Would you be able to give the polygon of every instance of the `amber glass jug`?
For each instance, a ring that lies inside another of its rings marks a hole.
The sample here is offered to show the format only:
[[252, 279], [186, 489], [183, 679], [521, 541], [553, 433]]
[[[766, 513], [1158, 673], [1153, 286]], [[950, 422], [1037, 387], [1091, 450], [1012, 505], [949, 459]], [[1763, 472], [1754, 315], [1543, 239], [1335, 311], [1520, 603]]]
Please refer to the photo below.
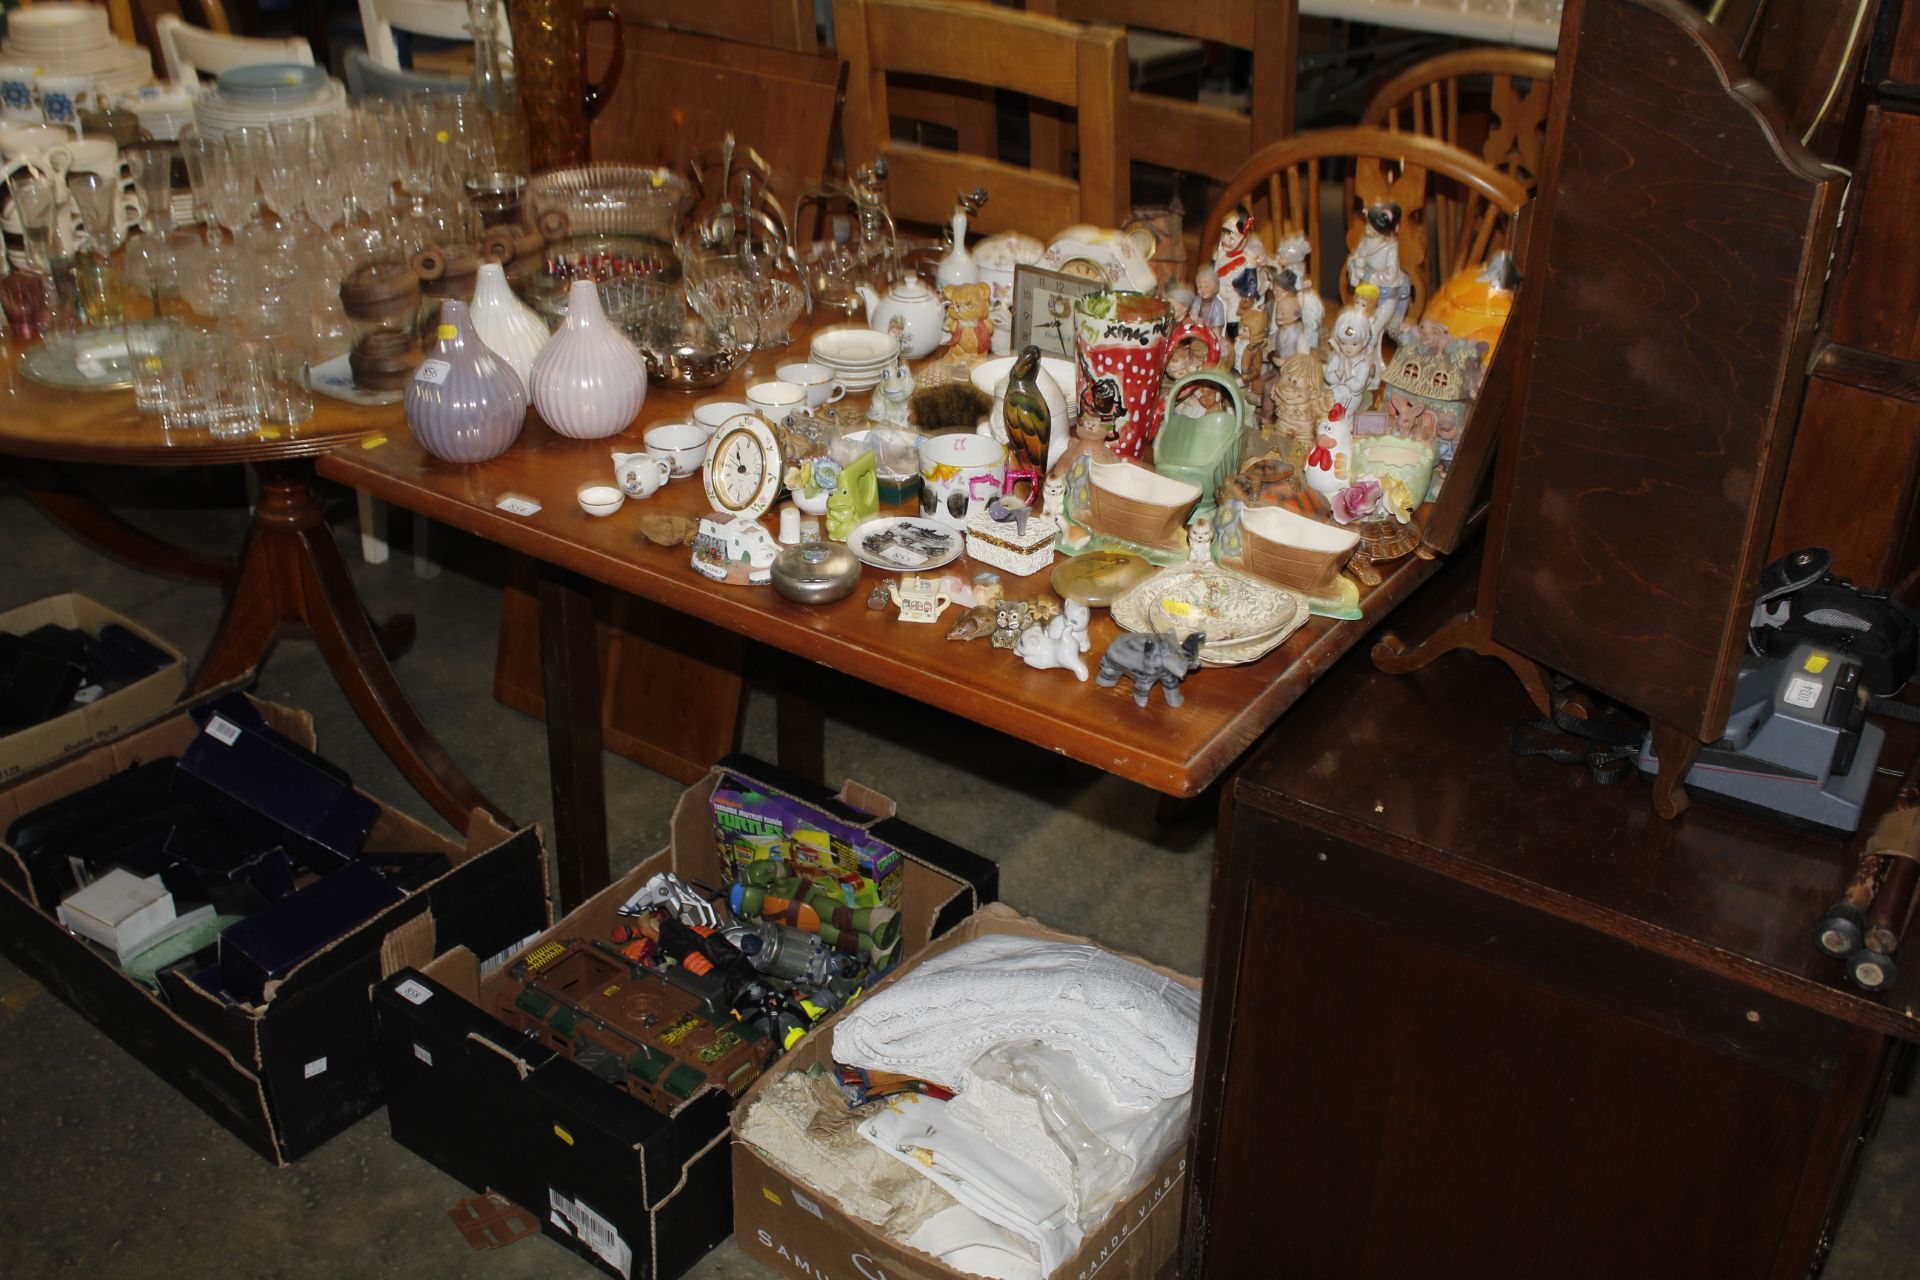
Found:
[[[586, 163], [590, 156], [589, 124], [617, 88], [624, 57], [624, 26], [611, 3], [590, 3], [585, 0], [508, 0], [516, 78], [527, 128], [530, 167], [534, 172]], [[588, 81], [587, 25], [595, 20], [609, 24], [612, 34], [611, 60], [600, 82]]]

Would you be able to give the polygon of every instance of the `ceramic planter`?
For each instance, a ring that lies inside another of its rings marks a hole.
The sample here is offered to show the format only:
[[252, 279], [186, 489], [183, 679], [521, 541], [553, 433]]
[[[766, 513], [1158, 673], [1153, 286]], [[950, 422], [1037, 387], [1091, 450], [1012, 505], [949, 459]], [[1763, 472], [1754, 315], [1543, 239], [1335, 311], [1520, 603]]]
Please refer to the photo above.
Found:
[[579, 439], [600, 439], [619, 433], [634, 420], [645, 400], [647, 378], [645, 360], [635, 345], [610, 322], [602, 309], [596, 284], [578, 279], [571, 284], [566, 320], [533, 362], [530, 381], [531, 399], [542, 419], [558, 434]]

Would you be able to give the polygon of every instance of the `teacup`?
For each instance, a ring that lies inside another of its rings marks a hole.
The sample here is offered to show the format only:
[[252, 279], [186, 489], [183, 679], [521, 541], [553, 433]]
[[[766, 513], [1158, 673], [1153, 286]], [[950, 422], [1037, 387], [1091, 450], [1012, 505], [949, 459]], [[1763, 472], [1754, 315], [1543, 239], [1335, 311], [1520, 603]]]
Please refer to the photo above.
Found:
[[70, 124], [76, 122], [80, 111], [93, 105], [95, 95], [93, 77], [84, 75], [43, 75], [35, 77], [35, 85], [39, 96], [42, 115], [49, 124]]
[[673, 476], [682, 477], [690, 475], [702, 466], [707, 449], [708, 435], [704, 428], [692, 423], [671, 423], [648, 428], [643, 435], [648, 455], [668, 461]]
[[965, 530], [973, 513], [984, 509], [1004, 491], [1007, 449], [990, 437], [975, 434], [955, 433], [925, 437], [919, 447], [921, 479], [920, 515], [959, 530]]
[[816, 409], [825, 404], [836, 402], [846, 396], [846, 386], [834, 380], [832, 371], [825, 366], [805, 361], [780, 365], [775, 372], [780, 381], [801, 387], [806, 391], [808, 408]]
[[710, 437], [728, 421], [743, 414], [755, 412], [755, 406], [742, 401], [712, 401], [695, 406], [692, 412], [694, 422]]
[[789, 423], [795, 415], [805, 411], [808, 395], [805, 388], [781, 381], [759, 382], [749, 386], [745, 394], [750, 405], [773, 425], [780, 426]]
[[616, 453], [612, 454], [617, 484], [627, 496], [643, 499], [651, 496], [671, 479], [672, 469], [669, 460], [649, 453]]

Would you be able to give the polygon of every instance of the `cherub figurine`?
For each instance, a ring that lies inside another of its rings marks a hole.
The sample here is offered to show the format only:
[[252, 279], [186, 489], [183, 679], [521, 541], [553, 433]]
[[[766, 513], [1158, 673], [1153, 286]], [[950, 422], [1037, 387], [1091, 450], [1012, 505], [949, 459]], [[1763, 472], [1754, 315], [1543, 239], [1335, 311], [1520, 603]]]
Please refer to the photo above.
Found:
[[1379, 291], [1377, 326], [1382, 333], [1397, 333], [1411, 297], [1411, 282], [1400, 265], [1397, 235], [1403, 214], [1398, 203], [1388, 201], [1369, 205], [1364, 214], [1364, 230], [1360, 241], [1347, 260], [1347, 273], [1350, 284], [1356, 288], [1364, 284], [1373, 284]]
[[1203, 277], [1210, 272], [1216, 277], [1228, 326], [1236, 322], [1242, 310], [1249, 305], [1264, 310], [1266, 285], [1262, 269], [1268, 260], [1261, 239], [1252, 231], [1253, 219], [1250, 208], [1243, 202], [1224, 218], [1210, 268], [1202, 268], [1199, 274]]
[[1346, 405], [1349, 413], [1359, 411], [1368, 393], [1378, 388], [1381, 380], [1381, 342], [1384, 335], [1382, 316], [1375, 306], [1377, 299], [1372, 285], [1364, 284], [1358, 287], [1356, 302], [1342, 310], [1336, 319], [1329, 337], [1329, 351], [1323, 371], [1324, 381], [1337, 400]]

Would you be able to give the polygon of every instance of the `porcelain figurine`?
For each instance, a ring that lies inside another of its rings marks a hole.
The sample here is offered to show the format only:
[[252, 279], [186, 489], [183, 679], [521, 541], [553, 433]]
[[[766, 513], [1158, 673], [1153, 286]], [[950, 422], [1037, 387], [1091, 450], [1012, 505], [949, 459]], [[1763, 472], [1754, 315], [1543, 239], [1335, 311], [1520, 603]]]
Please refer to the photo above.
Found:
[[1265, 358], [1269, 365], [1275, 365], [1295, 355], [1314, 353], [1319, 346], [1325, 322], [1324, 304], [1317, 293], [1294, 268], [1284, 268], [1277, 272], [1269, 304], [1270, 309]]
[[991, 314], [991, 294], [988, 286], [980, 282], [946, 286], [941, 290], [946, 306], [945, 331], [951, 342], [950, 357], [978, 360], [991, 354], [994, 325]]
[[888, 583], [888, 596], [897, 609], [900, 622], [931, 624], [937, 622], [941, 614], [952, 602], [951, 596], [943, 589], [942, 582], [936, 578], [907, 576]]
[[1211, 561], [1213, 557], [1214, 521], [1206, 516], [1196, 516], [1188, 526], [1188, 538], [1189, 560], [1201, 562]]
[[1014, 653], [1033, 669], [1068, 668], [1083, 684], [1088, 678], [1088, 671], [1082, 656], [1091, 647], [1088, 632], [1091, 611], [1085, 603], [1067, 600], [1061, 615], [1044, 626], [1031, 626], [1019, 634]]
[[1379, 386], [1381, 375], [1380, 345], [1385, 332], [1380, 322], [1380, 313], [1373, 307], [1372, 285], [1361, 285], [1355, 303], [1342, 310], [1336, 319], [1329, 337], [1329, 351], [1323, 371], [1324, 382], [1337, 401], [1345, 405], [1350, 413], [1364, 408], [1367, 395]]
[[1025, 600], [1010, 600], [1003, 598], [996, 605], [995, 627], [991, 637], [991, 644], [993, 648], [1015, 649], [1021, 634], [1034, 624], [1031, 606]]
[[946, 309], [940, 294], [928, 288], [917, 276], [909, 275], [893, 286], [884, 298], [868, 285], [862, 284], [856, 286], [865, 306], [868, 326], [882, 332], [889, 332], [893, 321], [901, 321], [901, 353], [904, 359], [921, 359], [933, 353], [939, 345], [944, 331]]
[[913, 374], [903, 360], [882, 373], [880, 382], [875, 387], [868, 412], [868, 419], [874, 427], [908, 428], [911, 419], [910, 400], [916, 385]]
[[855, 528], [878, 514], [879, 505], [877, 461], [873, 453], [864, 453], [841, 468], [838, 482], [832, 493], [827, 496], [825, 530], [829, 540], [844, 542]]
[[977, 604], [961, 614], [945, 635], [946, 640], [969, 641], [992, 635], [998, 627], [998, 610], [997, 603]]
[[1247, 307], [1241, 311], [1239, 329], [1233, 347], [1232, 370], [1250, 397], [1257, 400], [1263, 390], [1265, 369], [1264, 359], [1268, 344], [1268, 315], [1266, 311]]
[[1039, 347], [1028, 345], [1016, 360], [1008, 376], [1002, 415], [1007, 434], [1008, 456], [1007, 478], [1010, 489], [1018, 477], [1027, 479], [1031, 493], [1034, 481], [1044, 474], [1052, 437], [1053, 415], [1040, 386], [1041, 354]]
[[961, 192], [957, 197], [951, 220], [951, 245], [936, 269], [935, 284], [944, 291], [950, 286], [980, 283], [980, 274], [966, 247], [966, 240], [969, 218], [984, 206], [988, 195], [986, 188], [976, 188], [969, 192]]
[[574, 280], [570, 286], [568, 311], [564, 324], [533, 361], [529, 381], [530, 397], [541, 417], [557, 434], [578, 439], [597, 439], [616, 434], [632, 423], [644, 403], [647, 387], [646, 362], [637, 347], [604, 315], [597, 286], [592, 280]]
[[1270, 449], [1289, 461], [1302, 461], [1312, 442], [1316, 425], [1333, 402], [1333, 395], [1323, 379], [1321, 365], [1311, 353], [1300, 353], [1279, 363], [1268, 384], [1261, 435]]
[[1369, 205], [1364, 213], [1364, 228], [1360, 242], [1349, 255], [1346, 266], [1349, 283], [1356, 288], [1364, 284], [1373, 284], [1379, 291], [1376, 326], [1383, 333], [1397, 334], [1412, 294], [1411, 282], [1400, 264], [1397, 238], [1402, 216], [1402, 209], [1396, 202], [1386, 201]]
[[1264, 310], [1267, 284], [1261, 269], [1267, 261], [1263, 245], [1258, 235], [1253, 232], [1253, 217], [1249, 207], [1242, 202], [1223, 219], [1211, 264], [1200, 273], [1203, 277], [1210, 271], [1216, 278], [1219, 288], [1219, 297], [1229, 325], [1237, 321], [1242, 310], [1249, 306]]
[[1230, 317], [1226, 304], [1221, 297], [1221, 287], [1218, 279], [1209, 268], [1203, 267], [1196, 280], [1194, 298], [1188, 310], [1188, 319], [1209, 329], [1220, 340], [1224, 342]]
[[1330, 497], [1348, 486], [1352, 479], [1353, 425], [1345, 404], [1337, 402], [1329, 408], [1316, 429], [1315, 440], [1306, 460], [1305, 479], [1309, 487]]
[[1205, 641], [1204, 633], [1195, 632], [1182, 641], [1169, 632], [1128, 632], [1115, 638], [1103, 653], [1095, 683], [1101, 687], [1114, 687], [1122, 677], [1131, 678], [1133, 699], [1139, 707], [1147, 707], [1153, 687], [1160, 686], [1168, 707], [1179, 707], [1183, 701], [1180, 686], [1184, 679], [1201, 665], [1200, 650]]

